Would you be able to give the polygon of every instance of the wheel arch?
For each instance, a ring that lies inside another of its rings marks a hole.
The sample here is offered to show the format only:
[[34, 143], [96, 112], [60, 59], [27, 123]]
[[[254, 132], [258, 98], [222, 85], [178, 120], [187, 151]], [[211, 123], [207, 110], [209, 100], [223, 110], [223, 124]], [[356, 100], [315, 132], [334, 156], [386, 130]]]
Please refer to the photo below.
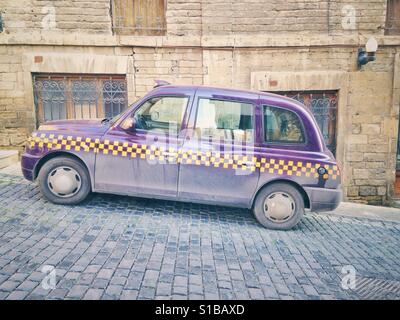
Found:
[[71, 158], [76, 160], [82, 164], [87, 171], [89, 175], [91, 183], [91, 187], [93, 188], [93, 178], [88, 166], [86, 162], [80, 157], [73, 153], [65, 151], [53, 151], [55, 152], [50, 152], [40, 159], [36, 165], [34, 169], [33, 177], [35, 181], [38, 176], [40, 170], [46, 162], [57, 157], [58, 157], [62, 156]]
[[267, 182], [260, 186], [254, 195], [252, 199], [251, 206], [251, 208], [253, 208], [255, 200], [258, 195], [261, 191], [262, 190], [268, 186], [279, 183], [285, 183], [290, 185], [294, 187], [299, 191], [302, 196], [304, 203], [304, 207], [308, 209], [312, 208], [311, 207], [310, 199], [307, 193], [303, 187], [299, 184], [294, 181], [285, 179], [276, 179]]

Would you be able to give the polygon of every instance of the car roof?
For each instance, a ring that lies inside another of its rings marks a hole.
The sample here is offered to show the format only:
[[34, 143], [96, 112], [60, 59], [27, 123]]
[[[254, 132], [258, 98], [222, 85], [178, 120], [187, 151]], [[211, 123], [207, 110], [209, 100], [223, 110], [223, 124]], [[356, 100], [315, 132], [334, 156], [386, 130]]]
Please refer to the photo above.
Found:
[[168, 84], [166, 85], [160, 85], [154, 88], [153, 92], [160, 90], [173, 91], [177, 89], [192, 90], [199, 90], [206, 91], [212, 94], [220, 94], [222, 91], [225, 95], [230, 93], [234, 96], [239, 94], [254, 94], [259, 95], [261, 99], [265, 99], [272, 98], [276, 100], [286, 101], [299, 106], [302, 107], [302, 104], [296, 100], [291, 98], [270, 92], [254, 90], [221, 87], [202, 85], [176, 85]]

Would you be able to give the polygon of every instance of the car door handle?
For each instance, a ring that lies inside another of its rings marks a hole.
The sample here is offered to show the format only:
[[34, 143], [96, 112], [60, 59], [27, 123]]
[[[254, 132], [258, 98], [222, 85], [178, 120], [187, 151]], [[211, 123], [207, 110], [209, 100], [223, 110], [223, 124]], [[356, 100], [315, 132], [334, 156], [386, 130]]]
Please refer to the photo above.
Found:
[[176, 153], [172, 152], [163, 152], [162, 154], [163, 156], [172, 157], [176, 156]]
[[254, 162], [250, 161], [245, 161], [247, 162], [243, 162], [243, 165], [250, 167], [254, 166], [256, 164]]

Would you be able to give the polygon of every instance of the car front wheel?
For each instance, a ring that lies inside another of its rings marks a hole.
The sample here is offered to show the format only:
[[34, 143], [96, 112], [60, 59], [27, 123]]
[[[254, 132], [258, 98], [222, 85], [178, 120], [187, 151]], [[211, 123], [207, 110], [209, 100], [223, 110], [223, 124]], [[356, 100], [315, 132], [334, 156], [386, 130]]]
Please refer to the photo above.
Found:
[[286, 183], [275, 183], [263, 188], [258, 194], [255, 200], [253, 210], [256, 219], [265, 227], [269, 229], [282, 230], [287, 230], [293, 228], [300, 220], [304, 213], [304, 201], [302, 196], [296, 188]]
[[70, 205], [77, 204], [85, 200], [91, 191], [90, 178], [86, 168], [81, 162], [69, 157], [58, 157], [48, 160], [41, 168], [38, 177], [39, 186], [42, 193], [49, 201], [58, 204], [63, 204]]

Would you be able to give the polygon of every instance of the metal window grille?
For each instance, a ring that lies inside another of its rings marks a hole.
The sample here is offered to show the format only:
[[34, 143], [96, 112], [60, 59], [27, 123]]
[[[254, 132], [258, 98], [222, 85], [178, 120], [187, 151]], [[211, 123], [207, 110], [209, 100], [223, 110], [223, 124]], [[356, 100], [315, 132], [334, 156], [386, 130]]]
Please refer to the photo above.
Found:
[[336, 152], [336, 138], [337, 116], [337, 112], [338, 98], [337, 91], [328, 91], [320, 92], [316, 91], [312, 92], [309, 91], [305, 92], [277, 92], [277, 93], [294, 99], [302, 103], [311, 110], [316, 120], [324, 138], [328, 148], [335, 156]]
[[113, 31], [118, 34], [129, 35], [161, 35], [165, 34], [166, 28], [165, 10], [166, 6], [166, 0], [112, 0], [112, 11]]
[[385, 34], [388, 35], [399, 35], [400, 33], [400, 0], [388, 0], [387, 3], [387, 14], [386, 19]]
[[49, 75], [37, 74], [33, 78], [34, 99], [37, 117], [37, 125], [49, 120], [70, 119], [84, 119], [110, 117], [117, 115], [125, 109], [127, 105], [127, 100], [126, 81], [125, 76], [121, 76], [61, 75]]

